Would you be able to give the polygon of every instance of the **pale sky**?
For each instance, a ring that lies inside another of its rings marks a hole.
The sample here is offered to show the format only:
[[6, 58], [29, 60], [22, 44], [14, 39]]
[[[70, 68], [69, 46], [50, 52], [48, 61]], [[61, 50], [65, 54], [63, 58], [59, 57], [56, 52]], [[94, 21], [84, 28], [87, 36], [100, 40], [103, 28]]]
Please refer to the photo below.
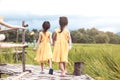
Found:
[[[98, 29], [105, 31], [120, 32], [120, 0], [0, 0], [0, 15], [3, 14], [27, 14], [40, 15], [71, 15], [87, 17], [88, 20], [89, 18], [92, 20], [87, 21], [87, 20], [80, 21], [82, 22], [76, 21], [75, 20], [72, 22], [79, 22], [77, 23], [71, 23], [74, 24], [80, 24], [77, 26], [85, 26], [87, 28], [97, 26]], [[79, 21], [80, 19], [82, 20], [80, 17]]]
[[90, 17], [93, 16], [113, 16], [120, 17], [120, 0], [0, 0], [0, 12], [11, 12], [16, 13], [16, 12], [20, 13], [18, 12], [29, 13], [39, 15], [57, 15], [61, 14], [68, 15], [75, 15], [90, 16]]

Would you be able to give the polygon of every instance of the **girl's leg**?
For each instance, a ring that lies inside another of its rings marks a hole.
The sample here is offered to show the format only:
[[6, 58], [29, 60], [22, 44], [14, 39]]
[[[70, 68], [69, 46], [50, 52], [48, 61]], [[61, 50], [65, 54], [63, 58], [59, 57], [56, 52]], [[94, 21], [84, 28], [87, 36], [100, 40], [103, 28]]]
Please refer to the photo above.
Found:
[[49, 74], [53, 75], [51, 74], [53, 74], [52, 64], [52, 60], [50, 59], [48, 60], [49, 66], [50, 70], [49, 68]]
[[41, 63], [41, 70], [43, 73], [44, 69], [44, 63]]
[[67, 72], [66, 67], [67, 63], [65, 62], [63, 62], [64, 70], [66, 74]]
[[62, 72], [61, 71], [61, 76], [64, 76], [65, 75], [64, 64], [63, 62], [59, 62], [59, 66]]
[[52, 60], [50, 59], [48, 60], [49, 68], [52, 68]]

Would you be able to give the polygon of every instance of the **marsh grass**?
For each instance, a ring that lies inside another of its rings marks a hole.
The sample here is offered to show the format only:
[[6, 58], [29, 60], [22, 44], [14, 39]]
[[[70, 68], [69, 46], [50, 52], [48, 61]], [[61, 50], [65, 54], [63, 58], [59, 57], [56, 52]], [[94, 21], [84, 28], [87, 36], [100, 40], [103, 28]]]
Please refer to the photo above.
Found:
[[[120, 80], [120, 45], [114, 44], [73, 44], [73, 46], [71, 50], [69, 52], [69, 56], [68, 60], [69, 60], [67, 67], [68, 72], [72, 74], [74, 70], [74, 62], [78, 62], [81, 61], [85, 63], [84, 70], [84, 74], [87, 74], [94, 78], [96, 79], [94, 80]], [[39, 65], [39, 63], [37, 63], [34, 59], [35, 55], [35, 51], [33, 51], [33, 47], [31, 46], [26, 49], [27, 52], [26, 57], [26, 63], [29, 64]], [[12, 51], [11, 48], [10, 50], [6, 50], [6, 54], [5, 54], [2, 52], [0, 52], [1, 53], [0, 56], [0, 62], [5, 63], [14, 63], [13, 56], [10, 52]], [[53, 68], [55, 69], [59, 69], [58, 65], [57, 63], [53, 63]], [[17, 62], [20, 63], [21, 63], [21, 61]], [[48, 66], [47, 62], [46, 65], [47, 66]]]

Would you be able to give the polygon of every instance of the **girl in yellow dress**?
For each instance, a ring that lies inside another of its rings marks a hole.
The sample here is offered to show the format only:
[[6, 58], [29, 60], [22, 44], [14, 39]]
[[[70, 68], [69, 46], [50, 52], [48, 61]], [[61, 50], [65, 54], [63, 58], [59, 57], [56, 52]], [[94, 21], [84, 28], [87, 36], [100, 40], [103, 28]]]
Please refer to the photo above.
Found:
[[61, 71], [61, 76], [64, 76], [66, 72], [66, 65], [68, 61], [68, 52], [71, 46], [71, 38], [69, 30], [66, 29], [68, 22], [68, 21], [67, 17], [60, 17], [59, 21], [60, 27], [61, 28], [55, 29], [55, 32], [53, 34], [53, 43], [54, 47], [53, 56], [53, 60], [54, 62], [58, 62], [59, 63], [59, 67]]
[[[37, 49], [37, 53], [35, 59], [36, 61], [41, 63], [41, 71], [42, 69], [41, 73], [45, 73], [43, 72], [44, 70], [44, 62], [48, 62], [49, 63], [49, 67], [52, 68], [52, 52], [50, 43], [52, 43], [51, 34], [52, 33], [47, 30], [50, 28], [50, 24], [49, 21], [45, 21], [42, 25], [43, 29], [39, 34], [39, 36], [36, 46], [34, 48], [35, 51]], [[38, 47], [38, 49], [36, 48]]]

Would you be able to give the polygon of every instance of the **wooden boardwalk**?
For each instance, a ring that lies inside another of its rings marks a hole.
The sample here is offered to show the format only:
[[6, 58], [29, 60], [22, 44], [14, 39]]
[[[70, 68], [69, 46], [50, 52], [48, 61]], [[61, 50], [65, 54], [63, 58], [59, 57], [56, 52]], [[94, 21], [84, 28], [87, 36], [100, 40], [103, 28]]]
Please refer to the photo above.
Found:
[[11, 64], [6, 64], [8, 65], [4, 65], [0, 66], [0, 71], [3, 73], [5, 73], [11, 76], [7, 77], [8, 78], [1, 78], [0, 80], [95, 80], [86, 74], [80, 76], [68, 75], [64, 76], [66, 77], [60, 77], [60, 71], [56, 70], [54, 70], [53, 75], [48, 74], [49, 70], [48, 68], [45, 68], [44, 72], [46, 73], [42, 74], [39, 72], [41, 71], [40, 66], [34, 65], [26, 65], [26, 70], [31, 70], [31, 72], [27, 71], [26, 72], [22, 72], [22, 65], [20, 64], [13, 64], [15, 65]]

